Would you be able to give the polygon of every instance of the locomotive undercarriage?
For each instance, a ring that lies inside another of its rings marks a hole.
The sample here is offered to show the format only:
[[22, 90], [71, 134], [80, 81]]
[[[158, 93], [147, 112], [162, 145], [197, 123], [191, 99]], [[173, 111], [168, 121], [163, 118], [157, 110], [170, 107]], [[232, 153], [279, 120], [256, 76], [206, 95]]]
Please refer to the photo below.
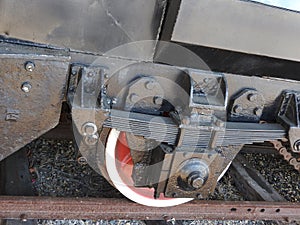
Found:
[[[299, 112], [300, 88], [299, 82], [269, 77], [259, 77], [213, 72], [190, 68], [186, 68], [151, 62], [130, 60], [99, 56], [96, 63], [90, 65], [70, 62], [71, 57], [65, 52], [58, 50], [47, 51], [42, 48], [2, 43], [5, 54], [1, 54], [2, 79], [1, 94], [7, 97], [1, 99], [1, 109], [6, 116], [1, 124], [1, 153], [4, 158], [39, 135], [34, 129], [42, 133], [52, 128], [57, 120], [63, 98], [70, 105], [74, 129], [75, 139], [81, 153], [94, 170], [99, 172], [126, 196], [139, 203], [154, 206], [170, 206], [185, 202], [194, 198], [205, 199], [212, 193], [218, 181], [224, 174], [243, 145], [256, 143], [271, 142], [294, 168], [299, 170], [300, 164], [294, 156], [299, 153]], [[28, 111], [29, 104], [40, 107], [41, 98], [46, 109]], [[149, 201], [139, 200], [139, 190], [146, 190]], [[60, 82], [61, 89], [58, 95], [51, 94]], [[21, 126], [26, 132], [19, 135], [19, 139], [14, 139]], [[127, 186], [132, 192], [123, 191], [123, 186]], [[45, 76], [54, 72], [57, 76]], [[64, 77], [68, 77], [68, 82], [66, 86]], [[30, 56], [30, 50], [36, 54]], [[46, 85], [49, 91], [45, 93]]]
[[74, 138], [82, 156], [93, 169], [101, 174], [124, 195], [136, 202], [150, 206], [172, 206], [195, 199], [207, 199], [234, 159], [244, 145], [270, 142], [292, 167], [300, 171], [299, 155], [300, 151], [300, 123], [299, 110], [300, 96], [298, 35], [299, 13], [246, 1], [147, 0], [129, 1], [58, 1], [52, 2], [37, 0], [0, 0], [2, 12], [0, 24], [0, 105], [0, 161], [58, 125], [63, 102], [68, 105], [72, 116]]
[[[213, 192], [217, 182], [227, 170], [236, 155], [245, 144], [280, 141], [286, 144], [290, 141], [291, 151], [298, 154], [298, 120], [297, 116], [299, 82], [269, 78], [247, 77], [230, 74], [218, 73], [143, 62], [141, 63], [132, 63], [114, 74], [109, 74], [109, 70], [105, 65], [98, 67], [89, 67], [76, 65], [72, 67], [73, 75], [69, 89], [69, 102], [71, 100], [73, 120], [81, 137], [79, 147], [83, 155], [101, 170], [102, 174], [107, 174], [109, 180], [116, 186], [122, 181], [114, 181], [114, 175], [117, 171], [111, 171], [112, 163], [123, 165], [123, 161], [117, 157], [114, 151], [106, 154], [106, 138], [102, 137], [103, 142], [97, 142], [101, 132], [109, 134], [109, 129], [113, 130], [113, 135], [127, 134], [121, 142], [130, 148], [130, 156], [133, 164], [131, 177], [135, 188], [154, 188], [153, 198], [161, 199], [161, 195], [172, 198], [207, 198]], [[99, 93], [91, 102], [86, 102], [95, 92]], [[295, 169], [299, 169], [299, 162], [294, 162]], [[115, 154], [113, 161], [106, 159]], [[101, 160], [95, 163], [95, 158], [102, 158]], [[290, 152], [290, 159], [295, 159]]]

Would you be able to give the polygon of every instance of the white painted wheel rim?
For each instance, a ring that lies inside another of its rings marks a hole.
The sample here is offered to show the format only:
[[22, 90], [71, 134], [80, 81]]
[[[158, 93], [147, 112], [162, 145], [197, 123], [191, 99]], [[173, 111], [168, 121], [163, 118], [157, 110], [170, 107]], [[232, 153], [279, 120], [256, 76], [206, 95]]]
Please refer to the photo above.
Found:
[[126, 197], [131, 200], [135, 202], [146, 206], [157, 207], [167, 207], [174, 206], [188, 202], [194, 199], [192, 198], [179, 198], [161, 199], [157, 199], [146, 197], [142, 195], [137, 192], [139, 188], [136, 188], [136, 191], [135, 191], [122, 180], [118, 171], [115, 160], [115, 153], [117, 142], [120, 132], [114, 129], [112, 129], [109, 134], [107, 141], [105, 155], [105, 159], [107, 172], [111, 181], [116, 188]]

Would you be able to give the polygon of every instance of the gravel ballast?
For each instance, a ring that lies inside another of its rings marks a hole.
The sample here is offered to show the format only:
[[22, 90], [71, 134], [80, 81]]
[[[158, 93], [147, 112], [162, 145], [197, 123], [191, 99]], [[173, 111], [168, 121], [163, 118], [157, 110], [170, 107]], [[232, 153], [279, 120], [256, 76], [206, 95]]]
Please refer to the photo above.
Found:
[[[29, 153], [30, 172], [32, 173], [32, 181], [36, 194], [40, 196], [67, 197], [92, 197], [123, 198], [123, 196], [115, 189], [100, 175], [95, 172], [87, 165], [80, 164], [77, 159], [80, 156], [76, 150], [72, 141], [62, 141], [38, 139], [25, 147]], [[273, 185], [276, 190], [288, 200], [296, 202], [300, 200], [300, 182], [299, 173], [295, 170], [279, 157], [263, 154], [245, 154], [248, 161]], [[227, 172], [217, 185], [215, 193], [209, 198], [213, 200], [236, 200], [238, 201], [245, 200], [237, 190], [232, 179]], [[103, 225], [145, 225], [145, 221], [137, 221], [115, 220], [110, 221], [104, 220], [95, 221], [89, 220], [39, 220], [39, 224], [50, 225], [70, 224]], [[260, 225], [283, 224], [282, 222], [270, 221], [212, 221], [203, 220], [199, 221], [177, 221], [177, 224], [191, 225], [210, 224], [216, 224], [218, 225], [225, 224], [233, 225], [238, 224], [255, 224]]]

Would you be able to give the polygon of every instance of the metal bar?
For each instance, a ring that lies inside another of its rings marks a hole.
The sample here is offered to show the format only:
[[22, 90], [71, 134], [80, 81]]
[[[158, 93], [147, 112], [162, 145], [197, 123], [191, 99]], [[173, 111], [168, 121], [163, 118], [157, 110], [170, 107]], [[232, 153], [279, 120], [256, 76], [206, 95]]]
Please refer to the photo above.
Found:
[[274, 156], [276, 156], [280, 157], [280, 156], [273, 146], [267, 145], [264, 143], [262, 144], [244, 145], [241, 151], [239, 152], [245, 154], [245, 153], [254, 154], [274, 154]]
[[237, 155], [231, 166], [229, 171], [233, 178], [236, 186], [245, 198], [246, 200], [257, 201], [262, 201], [260, 200], [269, 201], [285, 201], [284, 197], [282, 197], [260, 173], [249, 164], [245, 157], [241, 155]]
[[30, 197], [0, 196], [0, 218], [21, 219], [33, 219], [37, 218], [42, 219], [72, 219], [76, 218], [85, 219], [113, 219], [117, 218], [122, 219], [157, 220], [167, 218], [174, 218], [178, 220], [187, 219], [216, 219], [225, 220], [229, 219], [238, 220], [258, 220], [283, 220], [287, 221], [296, 220], [300, 220], [300, 203], [274, 202], [235, 202], [213, 201], [196, 201], [178, 206], [165, 208], [153, 208], [144, 206], [130, 202], [126, 199], [84, 198], [62, 198], [40, 197]]

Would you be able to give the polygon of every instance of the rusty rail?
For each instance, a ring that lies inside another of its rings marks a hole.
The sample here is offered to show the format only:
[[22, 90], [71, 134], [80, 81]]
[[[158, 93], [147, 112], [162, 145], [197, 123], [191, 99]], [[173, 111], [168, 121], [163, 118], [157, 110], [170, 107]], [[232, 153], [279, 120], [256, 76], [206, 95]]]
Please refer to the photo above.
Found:
[[175, 218], [176, 220], [189, 219], [214, 219], [225, 220], [229, 219], [238, 220], [283, 220], [287, 221], [300, 220], [300, 203], [274, 202], [235, 202], [213, 201], [196, 201], [178, 206], [166, 208], [151, 208], [133, 203], [125, 199], [85, 198], [62, 198], [40, 197], [30, 197], [0, 196], [0, 218], [21, 219], [21, 220], [32, 219], [73, 219], [77, 218], [84, 219], [117, 219], [161, 220], [168, 218]]

